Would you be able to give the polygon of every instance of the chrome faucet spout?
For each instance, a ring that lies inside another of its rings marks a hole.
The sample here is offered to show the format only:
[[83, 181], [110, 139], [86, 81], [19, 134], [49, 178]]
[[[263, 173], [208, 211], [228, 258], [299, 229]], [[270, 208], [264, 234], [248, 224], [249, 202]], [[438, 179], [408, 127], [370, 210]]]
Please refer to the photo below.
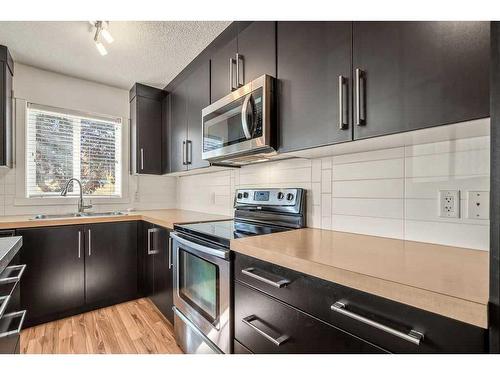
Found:
[[61, 192], [61, 196], [66, 196], [68, 191], [69, 186], [71, 182], [75, 181], [79, 184], [80, 190], [80, 195], [78, 203], [78, 211], [79, 213], [83, 213], [85, 209], [93, 208], [91, 204], [87, 205], [84, 204], [83, 195], [83, 190], [82, 185], [80, 180], [76, 178], [70, 178], [65, 185]]

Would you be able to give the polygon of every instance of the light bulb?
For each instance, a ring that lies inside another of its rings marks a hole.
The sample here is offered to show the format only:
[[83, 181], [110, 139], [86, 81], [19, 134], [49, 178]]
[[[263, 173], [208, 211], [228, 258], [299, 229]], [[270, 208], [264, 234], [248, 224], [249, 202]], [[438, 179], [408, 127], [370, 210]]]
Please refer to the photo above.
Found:
[[108, 55], [106, 54], [108, 53], [107, 51], [103, 44], [99, 41], [95, 41], [95, 44], [97, 49], [102, 56]]
[[102, 29], [101, 32], [101, 34], [106, 41], [107, 43], [111, 43], [115, 40], [114, 39], [110, 33], [107, 29]]

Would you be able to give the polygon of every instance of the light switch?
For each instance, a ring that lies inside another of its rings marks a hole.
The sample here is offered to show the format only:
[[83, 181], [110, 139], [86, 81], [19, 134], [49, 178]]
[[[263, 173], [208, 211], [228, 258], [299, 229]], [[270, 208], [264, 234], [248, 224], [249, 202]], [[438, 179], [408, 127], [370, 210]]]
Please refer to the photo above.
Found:
[[467, 200], [467, 217], [470, 219], [476, 219], [485, 220], [489, 219], [489, 191], [468, 191]]

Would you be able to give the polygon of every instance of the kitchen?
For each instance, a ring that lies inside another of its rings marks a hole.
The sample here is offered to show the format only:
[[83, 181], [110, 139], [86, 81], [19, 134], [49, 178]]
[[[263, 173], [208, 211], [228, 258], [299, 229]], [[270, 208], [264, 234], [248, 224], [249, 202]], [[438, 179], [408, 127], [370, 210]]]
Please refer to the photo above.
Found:
[[256, 21], [0, 21], [0, 164], [0, 352], [7, 354], [342, 354], [398, 353], [403, 354], [499, 354], [500, 348], [498, 197], [498, 121], [500, 23], [487, 21], [358, 21], [352, 17], [345, 21], [260, 20]]

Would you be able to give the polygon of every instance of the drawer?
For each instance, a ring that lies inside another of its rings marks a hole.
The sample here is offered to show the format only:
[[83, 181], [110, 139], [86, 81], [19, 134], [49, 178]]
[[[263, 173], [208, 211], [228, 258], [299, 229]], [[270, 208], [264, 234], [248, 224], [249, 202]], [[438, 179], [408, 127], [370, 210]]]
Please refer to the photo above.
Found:
[[4, 313], [7, 313], [20, 310], [20, 281], [26, 267], [25, 265], [15, 265], [9, 266], [0, 274], [0, 319]]
[[250, 351], [257, 354], [272, 353], [288, 354], [293, 353], [379, 353], [384, 351], [367, 342], [334, 327], [258, 291], [242, 284], [236, 282], [234, 291], [235, 305], [234, 312], [235, 320], [234, 325], [235, 339]]
[[0, 320], [0, 354], [13, 354], [16, 352], [20, 336], [20, 331], [21, 331], [26, 313], [26, 311], [21, 311], [2, 315], [4, 316]]
[[[400, 353], [482, 353], [487, 352], [487, 330], [413, 307], [324, 280], [240, 254], [235, 254], [235, 279], [335, 326], [386, 349], [391, 352]], [[423, 337], [418, 345], [412, 339], [412, 330], [422, 333]], [[338, 308], [333, 307], [338, 301], [344, 305], [337, 304]]]

